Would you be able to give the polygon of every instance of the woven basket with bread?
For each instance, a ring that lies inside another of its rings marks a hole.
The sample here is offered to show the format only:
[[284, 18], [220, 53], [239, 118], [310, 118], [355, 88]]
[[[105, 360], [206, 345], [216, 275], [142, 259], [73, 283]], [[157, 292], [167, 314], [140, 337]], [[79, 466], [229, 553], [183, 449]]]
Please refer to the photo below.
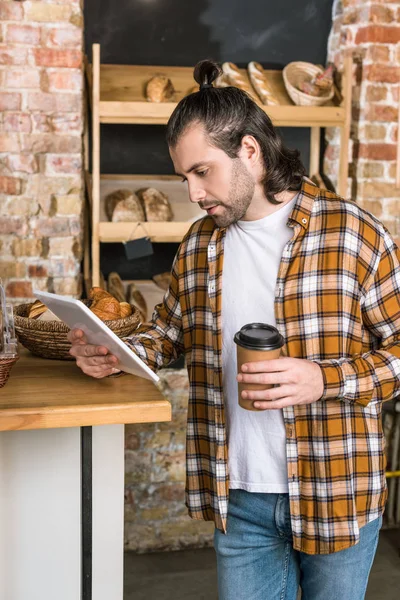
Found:
[[[61, 321], [39, 301], [33, 303], [17, 305], [14, 309], [15, 328], [19, 342], [33, 354], [44, 358], [68, 360], [74, 360], [69, 353], [71, 345], [67, 338], [69, 327]], [[137, 329], [141, 321], [140, 313], [138, 309], [126, 302], [121, 302], [102, 288], [94, 288], [90, 290], [88, 299], [82, 301], [119, 337], [125, 337]]]

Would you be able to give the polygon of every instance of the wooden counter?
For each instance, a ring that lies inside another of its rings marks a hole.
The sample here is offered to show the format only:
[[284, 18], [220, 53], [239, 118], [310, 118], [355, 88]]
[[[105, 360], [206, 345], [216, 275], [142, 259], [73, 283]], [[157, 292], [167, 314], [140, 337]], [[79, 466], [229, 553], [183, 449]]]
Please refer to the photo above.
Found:
[[126, 375], [116, 378], [106, 378], [99, 380], [86, 376], [76, 365], [74, 361], [49, 360], [35, 357], [22, 348], [21, 357], [12, 369], [9, 381], [0, 391], [0, 431], [77, 427], [90, 425], [119, 424], [164, 421], [171, 421], [171, 406], [151, 381], [131, 375]]

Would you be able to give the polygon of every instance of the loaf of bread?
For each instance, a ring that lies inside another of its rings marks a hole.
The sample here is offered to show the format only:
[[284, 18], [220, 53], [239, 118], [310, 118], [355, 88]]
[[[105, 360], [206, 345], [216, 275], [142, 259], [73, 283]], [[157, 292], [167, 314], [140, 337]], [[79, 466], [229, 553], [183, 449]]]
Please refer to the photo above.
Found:
[[147, 322], [147, 305], [145, 300], [143, 296], [134, 283], [130, 283], [128, 287], [127, 294], [127, 300], [130, 305], [138, 309], [140, 316], [141, 322]]
[[120, 302], [121, 319], [129, 316], [133, 313], [131, 306], [126, 302]]
[[41, 301], [37, 300], [31, 305], [31, 306], [29, 310], [28, 317], [29, 318], [37, 319], [37, 318], [47, 310], [47, 308]]
[[[253, 100], [257, 100], [256, 94], [246, 79], [235, 64], [231, 62], [226, 62], [222, 64], [223, 76], [222, 81], [223, 84], [226, 82], [230, 85], [241, 89], [247, 93]], [[218, 86], [223, 88], [223, 85]]]
[[147, 221], [171, 221], [173, 218], [173, 214], [167, 195], [160, 191], [154, 188], [143, 188], [135, 192], [144, 206], [145, 216]]
[[143, 221], [145, 217], [142, 205], [139, 198], [131, 190], [125, 189], [119, 189], [106, 196], [105, 201], [105, 205], [106, 213], [111, 222], [122, 222]]
[[120, 302], [126, 302], [126, 296], [124, 287], [121, 278], [117, 272], [111, 272], [108, 277], [108, 289], [110, 294]]
[[170, 79], [163, 75], [157, 75], [150, 79], [146, 87], [146, 97], [149, 102], [154, 102], [158, 103], [163, 102], [172, 102], [174, 99], [175, 91], [172, 83]]
[[278, 105], [279, 103], [277, 99], [274, 95], [272, 91], [271, 87], [267, 79], [265, 71], [261, 64], [253, 61], [248, 64], [248, 70], [249, 78], [253, 86], [261, 100], [264, 105]]

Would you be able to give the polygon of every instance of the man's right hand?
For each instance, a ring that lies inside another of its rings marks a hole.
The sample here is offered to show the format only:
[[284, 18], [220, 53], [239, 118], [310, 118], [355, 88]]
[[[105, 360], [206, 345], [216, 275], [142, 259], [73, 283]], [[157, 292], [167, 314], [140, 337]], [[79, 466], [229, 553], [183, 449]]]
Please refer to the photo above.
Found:
[[103, 378], [119, 372], [118, 365], [118, 358], [111, 354], [106, 347], [93, 345], [88, 343], [83, 331], [79, 329], [73, 329], [68, 334], [68, 340], [73, 344], [69, 353], [76, 358], [76, 363], [86, 375], [96, 378]]

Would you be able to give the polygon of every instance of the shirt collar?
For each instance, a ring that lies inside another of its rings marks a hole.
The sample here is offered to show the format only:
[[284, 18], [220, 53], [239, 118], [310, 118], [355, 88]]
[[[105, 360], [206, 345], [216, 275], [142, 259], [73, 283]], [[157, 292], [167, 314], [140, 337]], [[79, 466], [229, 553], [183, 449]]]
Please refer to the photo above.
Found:
[[299, 192], [297, 200], [293, 209], [289, 217], [289, 220], [299, 223], [303, 228], [307, 230], [314, 202], [319, 193], [319, 188], [306, 177], [304, 177], [301, 189]]

